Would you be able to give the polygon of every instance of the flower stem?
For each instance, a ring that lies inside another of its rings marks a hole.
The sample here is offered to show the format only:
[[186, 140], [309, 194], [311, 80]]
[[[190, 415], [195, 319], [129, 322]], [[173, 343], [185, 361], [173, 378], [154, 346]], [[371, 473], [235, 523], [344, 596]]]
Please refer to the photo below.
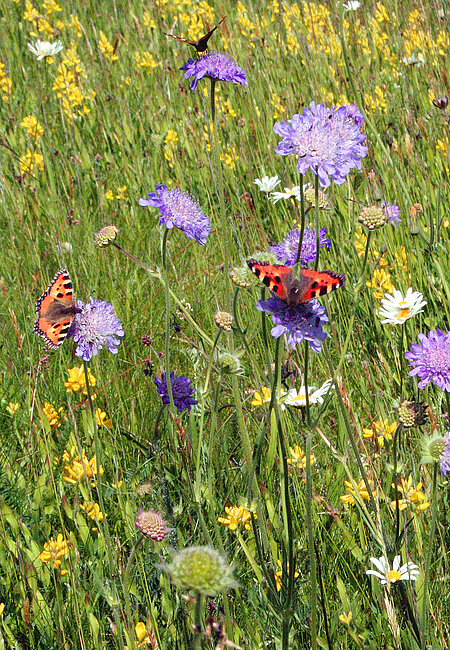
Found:
[[317, 589], [316, 566], [316, 560], [314, 546], [314, 527], [312, 513], [312, 483], [311, 460], [312, 437], [313, 433], [310, 428], [306, 437], [305, 455], [306, 464], [305, 468], [306, 472], [306, 524], [308, 536], [308, 553], [310, 561], [311, 607], [310, 625], [311, 643], [313, 650], [317, 647]]
[[432, 488], [433, 492], [432, 499], [432, 519], [431, 519], [429, 536], [425, 567], [423, 586], [421, 622], [421, 646], [422, 650], [425, 650], [427, 646], [427, 637], [428, 585], [429, 581], [432, 555], [433, 555], [433, 544], [436, 526], [436, 520], [438, 515], [437, 508], [437, 485], [438, 463], [435, 461], [434, 466]]
[[165, 227], [161, 245], [162, 261], [165, 295], [165, 331], [164, 362], [166, 377], [166, 383], [170, 406], [170, 408], [174, 413], [174, 406], [170, 375], [170, 304], [169, 281], [167, 263], [167, 239], [169, 230]]
[[320, 234], [319, 219], [320, 215], [319, 198], [319, 178], [317, 174], [315, 176], [315, 213], [316, 235], [316, 256], [314, 266], [314, 270], [317, 271], [319, 263], [320, 245]]
[[296, 266], [298, 266], [298, 275], [300, 275], [301, 264], [300, 264], [302, 245], [304, 236], [306, 216], [305, 213], [305, 208], [303, 186], [303, 175], [300, 173], [299, 182], [300, 206], [301, 221], [299, 241], [296, 259]]
[[196, 592], [195, 597], [195, 605], [194, 624], [195, 628], [194, 632], [195, 636], [193, 642], [193, 648], [195, 649], [201, 647], [202, 636], [201, 633], [202, 626], [201, 625], [201, 616], [202, 596], [200, 592]]

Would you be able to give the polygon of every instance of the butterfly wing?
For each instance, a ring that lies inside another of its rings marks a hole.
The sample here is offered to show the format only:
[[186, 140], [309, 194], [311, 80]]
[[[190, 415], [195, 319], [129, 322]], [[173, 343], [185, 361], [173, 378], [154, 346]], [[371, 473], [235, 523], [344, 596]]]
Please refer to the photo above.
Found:
[[54, 277], [47, 289], [39, 299], [36, 304], [36, 314], [37, 318], [33, 331], [41, 336], [50, 348], [55, 349], [60, 348], [66, 337], [75, 314], [79, 310], [75, 307], [73, 299], [73, 286], [69, 274], [66, 269], [61, 269]]
[[205, 52], [208, 46], [208, 41], [214, 32], [221, 24], [225, 19], [225, 15], [215, 27], [214, 27], [206, 34], [198, 40], [195, 46], [197, 52], [201, 53]]
[[173, 38], [177, 40], [188, 44], [196, 48], [197, 48], [197, 41], [193, 41], [171, 34], [163, 32], [163, 34], [169, 37]]
[[336, 273], [331, 271], [325, 271], [319, 272], [311, 270], [302, 269], [299, 279], [295, 278], [292, 268], [282, 265], [272, 265], [266, 262], [259, 262], [251, 258], [247, 263], [252, 272], [275, 294], [291, 306], [295, 306], [331, 292], [341, 286], [345, 283], [345, 275]]

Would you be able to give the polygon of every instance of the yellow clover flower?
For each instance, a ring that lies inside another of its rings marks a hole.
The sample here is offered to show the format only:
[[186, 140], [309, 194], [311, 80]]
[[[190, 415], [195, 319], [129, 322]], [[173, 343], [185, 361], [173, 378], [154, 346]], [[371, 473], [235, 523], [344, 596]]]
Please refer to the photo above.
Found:
[[[408, 479], [409, 480], [401, 479], [397, 485], [397, 487], [393, 482], [392, 488], [403, 494], [403, 497], [398, 499], [398, 506], [400, 511], [405, 510], [410, 505], [413, 510], [424, 511], [431, 505], [427, 500], [425, 493], [422, 492], [423, 483], [419, 482], [415, 488], [412, 484], [412, 476], [410, 475]], [[391, 508], [396, 509], [396, 502], [394, 499], [391, 503]]]
[[17, 402], [9, 402], [9, 403], [6, 407], [7, 412], [12, 416], [14, 416], [19, 407], [19, 403]]
[[377, 441], [379, 448], [383, 448], [385, 439], [390, 441], [397, 428], [397, 422], [395, 421], [390, 424], [388, 423], [388, 419], [384, 419], [380, 419], [372, 423], [372, 427], [363, 429], [363, 438], [371, 438], [375, 436], [377, 437]]
[[[82, 390], [83, 395], [87, 395], [86, 380], [83, 364], [79, 366], [76, 366], [68, 370], [68, 381], [64, 384], [66, 388], [66, 392], [76, 392]], [[89, 386], [93, 388], [96, 384], [96, 379], [88, 368], [88, 376]], [[92, 394], [92, 398], [96, 397]]]
[[[62, 472], [63, 480], [71, 484], [75, 484], [86, 478], [89, 479], [95, 477], [97, 474], [102, 475], [104, 472], [102, 465], [98, 469], [95, 455], [89, 460], [83, 451], [82, 455], [76, 454], [76, 449], [74, 445], [69, 451], [65, 450], [62, 459], [63, 463]], [[90, 484], [95, 486], [95, 480]]]
[[57, 537], [56, 541], [51, 538], [50, 541], [45, 543], [43, 551], [39, 554], [38, 558], [44, 563], [51, 562], [54, 569], [61, 565], [61, 558], [68, 556], [69, 552], [67, 544], [60, 532]]
[[[219, 517], [218, 521], [226, 526], [233, 531], [237, 529], [240, 524], [243, 525], [246, 530], [250, 530], [251, 526], [250, 521], [251, 517], [251, 513], [242, 506], [234, 506], [232, 507], [225, 507], [226, 517]], [[257, 517], [256, 512], [254, 514], [255, 520]]]
[[[289, 451], [290, 455], [287, 459], [287, 465], [294, 465], [300, 469], [300, 470], [304, 470], [306, 466], [306, 459], [305, 452], [297, 445], [293, 448], [289, 446]], [[311, 466], [315, 464], [315, 457], [312, 453], [310, 457], [310, 462]]]
[[[343, 503], [349, 503], [350, 505], [354, 505], [356, 500], [360, 503], [364, 500], [369, 501], [370, 499], [369, 493], [366, 484], [364, 480], [361, 480], [357, 485], [357, 489], [355, 490], [352, 483], [349, 481], [344, 481], [344, 484], [348, 491], [348, 493], [341, 496], [340, 498]], [[369, 479], [369, 484], [373, 495], [375, 496], [376, 493], [374, 489], [371, 481]]]

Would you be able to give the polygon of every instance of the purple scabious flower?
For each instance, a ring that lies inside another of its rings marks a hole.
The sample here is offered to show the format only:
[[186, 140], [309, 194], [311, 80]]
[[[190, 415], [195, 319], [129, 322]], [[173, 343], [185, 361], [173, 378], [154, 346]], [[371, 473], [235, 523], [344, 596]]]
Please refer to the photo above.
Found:
[[435, 330], [431, 330], [427, 336], [420, 332], [418, 336], [420, 343], [412, 344], [411, 349], [405, 353], [405, 358], [409, 360], [409, 364], [414, 368], [408, 372], [410, 376], [418, 375], [421, 378], [417, 388], [422, 389], [431, 381], [445, 391], [450, 393], [450, 332], [444, 333], [439, 329]]
[[[190, 387], [190, 379], [182, 376], [176, 376], [173, 370], [170, 375], [170, 379], [173, 399], [175, 405], [180, 414], [184, 409], [191, 410], [191, 406], [197, 404], [197, 400], [191, 399], [195, 389]], [[166, 373], [162, 372], [161, 379], [157, 377], [153, 378], [158, 391], [158, 392], [164, 404], [169, 404], [170, 402], [167, 387]]]
[[362, 145], [366, 137], [360, 130], [364, 120], [363, 116], [355, 106], [343, 106], [339, 108], [328, 108], [322, 103], [317, 105], [312, 101], [309, 107], [305, 108], [303, 114], [295, 114], [288, 122], [276, 122], [272, 130], [282, 137], [275, 152], [283, 156], [293, 154], [299, 155], [298, 168], [299, 172], [304, 175], [308, 169], [317, 174], [322, 187], [328, 187], [331, 183], [330, 177], [336, 184], [342, 184], [350, 171], [354, 168], [361, 169], [361, 159], [367, 154], [368, 148]]
[[90, 297], [89, 302], [84, 303], [80, 300], [76, 300], [76, 307], [81, 310], [74, 317], [68, 336], [72, 336], [77, 345], [75, 354], [86, 362], [90, 361], [92, 357], [96, 356], [100, 350], [105, 345], [111, 353], [117, 354], [120, 341], [119, 337], [124, 336], [124, 332], [121, 322], [117, 317], [112, 305], [106, 301], [101, 301]]
[[196, 60], [190, 58], [180, 69], [185, 71], [184, 77], [187, 79], [193, 75], [194, 78], [190, 85], [191, 90], [195, 89], [199, 80], [206, 76], [206, 77], [239, 84], [248, 85], [245, 72], [242, 68], [238, 67], [234, 61], [229, 58], [226, 54], [217, 52], [211, 52], [211, 53], [201, 56]]
[[390, 204], [382, 200], [381, 206], [384, 210], [386, 216], [389, 220], [391, 225], [395, 228], [397, 228], [397, 224], [402, 221], [399, 217], [400, 213], [400, 209], [398, 205], [394, 204]]
[[442, 475], [446, 476], [450, 474], [450, 430], [445, 435], [445, 446], [443, 451], [440, 457], [440, 468]]
[[256, 306], [258, 310], [272, 314], [272, 321], [275, 326], [271, 329], [271, 334], [274, 338], [278, 338], [284, 334], [287, 335], [287, 341], [289, 346], [294, 349], [303, 340], [307, 340], [312, 349], [316, 352], [321, 352], [321, 343], [326, 339], [327, 335], [321, 327], [329, 321], [325, 308], [317, 300], [313, 300], [294, 306], [290, 306], [285, 302], [277, 297], [273, 296], [266, 301], [259, 300]]
[[210, 230], [210, 224], [209, 220], [203, 213], [197, 200], [181, 189], [168, 189], [166, 185], [160, 184], [156, 186], [156, 191], [149, 193], [147, 199], [139, 198], [139, 205], [146, 206], [157, 207], [160, 211], [160, 216], [159, 225], [165, 224], [168, 230], [175, 227], [184, 231], [185, 235], [189, 238], [198, 242], [199, 244], [204, 245]]
[[[276, 255], [278, 260], [288, 266], [295, 266], [297, 259], [297, 255], [300, 237], [300, 229], [294, 229], [288, 233], [282, 242], [276, 245], [270, 246], [270, 250]], [[312, 262], [316, 259], [317, 244], [316, 239], [316, 230], [312, 228], [310, 229], [305, 229], [304, 232], [300, 257], [300, 261], [302, 265]], [[321, 228], [319, 235], [319, 248], [324, 246], [329, 250], [331, 246], [331, 240], [325, 237], [327, 232], [326, 228]]]

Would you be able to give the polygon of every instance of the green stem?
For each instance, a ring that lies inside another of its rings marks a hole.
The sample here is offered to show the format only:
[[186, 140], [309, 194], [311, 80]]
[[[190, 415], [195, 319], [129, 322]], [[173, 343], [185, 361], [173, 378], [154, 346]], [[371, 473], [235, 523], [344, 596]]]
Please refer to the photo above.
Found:
[[298, 275], [300, 275], [301, 264], [300, 264], [302, 245], [304, 236], [306, 215], [305, 212], [304, 196], [303, 185], [303, 175], [300, 173], [299, 182], [300, 206], [301, 216], [301, 220], [299, 241], [296, 259], [296, 266], [298, 266]]
[[311, 591], [311, 609], [310, 620], [311, 646], [313, 650], [317, 648], [317, 588], [316, 565], [316, 560], [314, 546], [314, 527], [312, 513], [312, 484], [311, 461], [312, 438], [313, 432], [309, 428], [306, 439], [305, 459], [306, 463], [306, 524], [308, 536], [308, 553], [310, 560], [311, 571], [310, 575]]
[[170, 376], [170, 304], [169, 281], [169, 277], [167, 265], [167, 239], [169, 230], [165, 227], [161, 245], [162, 259], [165, 295], [165, 347], [164, 345], [165, 355], [164, 362], [166, 377], [166, 383], [171, 412], [175, 412]]
[[195, 597], [196, 602], [195, 603], [194, 626], [195, 626], [194, 634], [193, 647], [194, 649], [202, 647], [201, 646], [202, 637], [201, 632], [202, 629], [201, 620], [202, 596], [200, 592], [196, 592]]
[[317, 271], [319, 265], [320, 243], [320, 234], [319, 219], [320, 215], [319, 198], [319, 178], [317, 174], [315, 176], [315, 213], [316, 235], [316, 257], [315, 261], [314, 268]]
[[428, 600], [428, 586], [430, 574], [431, 562], [433, 554], [433, 544], [436, 527], [436, 522], [438, 514], [437, 509], [437, 486], [438, 464], [436, 461], [434, 465], [432, 488], [433, 492], [432, 501], [432, 514], [426, 559], [425, 568], [423, 587], [421, 620], [421, 646], [422, 650], [425, 650], [427, 646], [427, 622]]

